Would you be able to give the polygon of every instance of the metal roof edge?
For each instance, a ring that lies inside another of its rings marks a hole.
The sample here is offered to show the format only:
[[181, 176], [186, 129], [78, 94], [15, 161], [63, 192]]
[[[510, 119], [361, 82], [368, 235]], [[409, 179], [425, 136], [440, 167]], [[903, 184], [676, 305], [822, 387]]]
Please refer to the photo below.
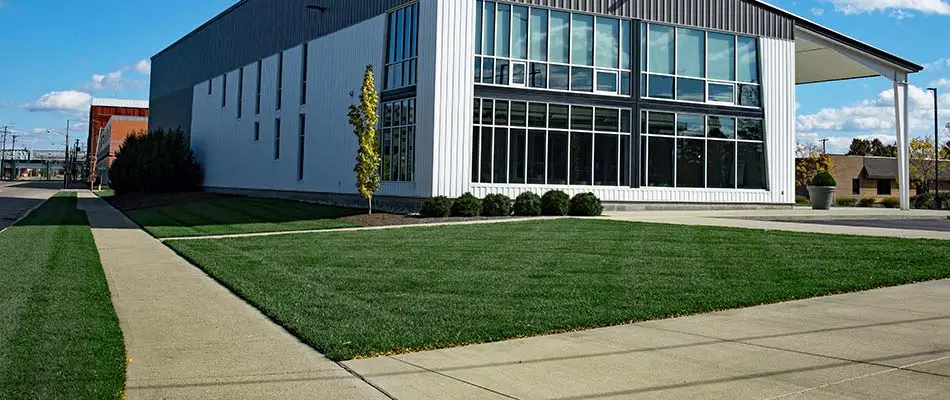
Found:
[[181, 43], [190, 38], [208, 26], [219, 20], [239, 7], [245, 5], [249, 0], [240, 0], [239, 2], [231, 6], [206, 22], [191, 31], [168, 46], [151, 57], [150, 60], [152, 60], [167, 52]]

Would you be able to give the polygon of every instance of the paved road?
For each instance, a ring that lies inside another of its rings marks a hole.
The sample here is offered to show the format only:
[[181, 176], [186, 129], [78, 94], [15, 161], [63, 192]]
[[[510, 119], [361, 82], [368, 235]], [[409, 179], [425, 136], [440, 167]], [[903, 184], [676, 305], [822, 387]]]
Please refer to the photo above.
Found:
[[62, 186], [62, 182], [0, 182], [0, 231], [17, 220], [30, 210], [37, 206], [60, 190]]
[[920, 230], [942, 232], [950, 232], [950, 219], [936, 220], [932, 219], [914, 220], [891, 220], [869, 219], [865, 220], [824, 220], [802, 221], [792, 221], [795, 222], [801, 222], [814, 224], [878, 228], [893, 229]]
[[950, 281], [933, 282], [672, 319], [570, 333], [404, 355], [350, 361], [345, 364], [394, 397], [404, 399], [830, 399], [947, 399], [950, 383]]

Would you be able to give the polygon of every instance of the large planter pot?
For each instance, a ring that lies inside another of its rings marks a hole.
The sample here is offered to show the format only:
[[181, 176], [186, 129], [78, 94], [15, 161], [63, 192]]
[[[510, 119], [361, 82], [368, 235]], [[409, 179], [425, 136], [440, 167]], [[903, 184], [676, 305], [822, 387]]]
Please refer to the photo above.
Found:
[[835, 199], [836, 186], [809, 186], [807, 187], [810, 199], [813, 209], [820, 210], [829, 210]]

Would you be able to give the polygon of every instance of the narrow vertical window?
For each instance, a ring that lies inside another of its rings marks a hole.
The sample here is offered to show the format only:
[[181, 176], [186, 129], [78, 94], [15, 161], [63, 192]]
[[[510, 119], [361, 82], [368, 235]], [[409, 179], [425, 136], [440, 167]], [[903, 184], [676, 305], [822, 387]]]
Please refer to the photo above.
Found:
[[304, 43], [302, 49], [301, 81], [300, 104], [304, 106], [307, 102], [307, 87], [308, 65], [308, 43]]
[[[385, 61], [383, 90], [397, 89], [416, 85], [417, 77], [417, 46], [418, 24], [418, 4], [413, 4], [389, 13], [388, 32], [388, 42]], [[481, 34], [477, 34], [476, 39], [481, 46]]]
[[282, 100], [283, 78], [283, 73], [284, 55], [282, 51], [278, 56], [278, 62], [277, 85], [277, 89], [276, 110], [281, 110], [282, 106]]
[[210, 97], [212, 95], [213, 91], [213, 79], [209, 79], [207, 88], [207, 93]]
[[281, 121], [278, 117], [275, 121], [274, 145], [274, 160], [280, 160], [280, 148], [281, 126]]
[[255, 113], [256, 114], [260, 114], [261, 108], [262, 79], [262, 61], [258, 60], [257, 65], [256, 88]]
[[253, 139], [255, 142], [259, 141], [260, 137], [260, 122], [255, 121], [254, 126]]
[[222, 91], [221, 102], [221, 106], [222, 108], [226, 107], [227, 91], [227, 74], [226, 72], [223, 76]]
[[298, 154], [297, 177], [298, 181], [303, 180], [304, 176], [305, 143], [306, 123], [306, 114], [299, 114], [299, 127], [298, 150]]
[[237, 117], [238, 119], [242, 118], [243, 112], [243, 99], [244, 77], [244, 69], [243, 67], [239, 69], [238, 87], [237, 102]]

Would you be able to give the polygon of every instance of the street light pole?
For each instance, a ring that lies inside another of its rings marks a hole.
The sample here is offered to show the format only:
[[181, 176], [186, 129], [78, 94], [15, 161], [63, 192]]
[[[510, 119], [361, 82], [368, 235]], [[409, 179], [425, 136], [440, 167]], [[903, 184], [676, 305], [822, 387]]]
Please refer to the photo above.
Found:
[[934, 111], [933, 115], [934, 119], [934, 128], [935, 162], [935, 199], [934, 208], [939, 209], [941, 204], [939, 197], [939, 189], [940, 181], [939, 177], [940, 161], [939, 125], [938, 118], [938, 95], [937, 88], [928, 88], [927, 90], [933, 92], [934, 107]]
[[70, 167], [69, 144], [70, 146], [69, 139], [69, 125], [71, 121], [67, 120], [66, 134], [65, 153], [64, 178], [64, 189], [68, 189], [69, 185], [70, 175]]
[[16, 140], [19, 135], [13, 134], [12, 139], [11, 151], [12, 149], [11, 158], [12, 162], [11, 175], [11, 181], [15, 181], [17, 177], [16, 164]]
[[8, 132], [9, 126], [3, 126], [2, 142], [0, 144], [0, 181], [4, 180], [4, 176], [3, 174], [5, 162], [5, 145]]

